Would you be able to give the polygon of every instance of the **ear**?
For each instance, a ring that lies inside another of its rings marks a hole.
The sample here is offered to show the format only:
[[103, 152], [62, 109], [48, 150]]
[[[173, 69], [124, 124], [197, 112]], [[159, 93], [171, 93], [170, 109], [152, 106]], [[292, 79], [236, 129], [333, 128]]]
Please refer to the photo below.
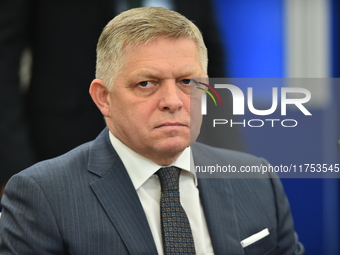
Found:
[[110, 115], [110, 104], [108, 99], [109, 93], [103, 81], [99, 79], [94, 79], [96, 80], [93, 80], [90, 86], [89, 92], [92, 98], [92, 99], [97, 106], [101, 112], [105, 117], [109, 117]]

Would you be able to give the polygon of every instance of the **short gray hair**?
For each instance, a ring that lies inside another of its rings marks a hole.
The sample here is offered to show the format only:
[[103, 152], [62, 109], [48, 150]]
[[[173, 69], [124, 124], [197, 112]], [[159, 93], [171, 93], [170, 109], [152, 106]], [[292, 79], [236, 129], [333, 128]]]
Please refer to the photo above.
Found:
[[203, 69], [207, 74], [207, 67], [208, 63], [207, 50], [201, 33], [195, 24], [179, 13], [160, 7], [143, 7], [129, 10], [120, 14], [110, 21], [105, 27], [99, 39], [97, 46], [96, 78], [101, 79], [109, 91], [111, 91], [115, 80], [118, 74], [124, 65], [124, 51], [128, 47], [133, 47], [142, 46], [151, 41], [161, 37], [178, 39], [179, 38], [188, 38], [193, 39], [197, 46], [200, 62]]

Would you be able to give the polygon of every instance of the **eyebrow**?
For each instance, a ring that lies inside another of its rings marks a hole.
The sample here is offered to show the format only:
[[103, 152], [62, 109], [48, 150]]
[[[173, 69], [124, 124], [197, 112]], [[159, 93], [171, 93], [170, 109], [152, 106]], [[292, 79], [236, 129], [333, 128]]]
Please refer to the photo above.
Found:
[[154, 72], [150, 71], [141, 71], [137, 73], [136, 72], [135, 76], [139, 76], [148, 77], [152, 78], [157, 76], [159, 72], [157, 71]]
[[[161, 72], [157, 71], [140, 71], [133, 76], [138, 77], [139, 77], [154, 78], [160, 78], [158, 77]], [[198, 70], [196, 69], [190, 69], [186, 71], [183, 71], [181, 70], [178, 76], [179, 78], [182, 77], [192, 76], [193, 74], [198, 72]], [[195, 78], [199, 78], [201, 77], [197, 77]]]

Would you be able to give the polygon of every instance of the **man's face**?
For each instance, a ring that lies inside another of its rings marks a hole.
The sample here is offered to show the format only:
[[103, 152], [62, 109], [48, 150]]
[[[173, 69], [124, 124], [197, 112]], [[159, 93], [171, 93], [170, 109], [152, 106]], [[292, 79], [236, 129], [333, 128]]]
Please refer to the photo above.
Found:
[[200, 101], [201, 97], [200, 90], [195, 88], [193, 78], [201, 78], [206, 76], [200, 64], [197, 47], [194, 41], [188, 38], [175, 39], [159, 38], [141, 47], [127, 48], [125, 52], [125, 64], [114, 83], [112, 92], [109, 92], [108, 97], [110, 112], [107, 118], [107, 124], [112, 133], [123, 143], [136, 152], [148, 158], [161, 165], [166, 165], [172, 163], [186, 147], [196, 140], [201, 124]]

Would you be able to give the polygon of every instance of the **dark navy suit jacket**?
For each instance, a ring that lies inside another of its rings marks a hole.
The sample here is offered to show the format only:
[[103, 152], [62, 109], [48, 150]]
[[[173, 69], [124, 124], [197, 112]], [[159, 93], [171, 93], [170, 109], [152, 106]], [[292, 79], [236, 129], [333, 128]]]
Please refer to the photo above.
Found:
[[[125, 168], [110, 142], [107, 128], [95, 140], [79, 147], [59, 157], [39, 163], [12, 177], [6, 188], [3, 200], [3, 212], [0, 222], [0, 254], [44, 255], [53, 254], [70, 254], [74, 255], [97, 254], [103, 255], [108, 254], [135, 254], [156, 255], [157, 251], [145, 214], [137, 194]], [[303, 248], [297, 241], [288, 202], [278, 178], [198, 178], [198, 186], [215, 254], [225, 255], [260, 254], [304, 254]], [[192, 147], [195, 162], [197, 166], [208, 165], [255, 165], [265, 164], [264, 160], [242, 153], [219, 149], [196, 143]], [[240, 241], [266, 228], [271, 233], [264, 238], [245, 248], [241, 247]]]

